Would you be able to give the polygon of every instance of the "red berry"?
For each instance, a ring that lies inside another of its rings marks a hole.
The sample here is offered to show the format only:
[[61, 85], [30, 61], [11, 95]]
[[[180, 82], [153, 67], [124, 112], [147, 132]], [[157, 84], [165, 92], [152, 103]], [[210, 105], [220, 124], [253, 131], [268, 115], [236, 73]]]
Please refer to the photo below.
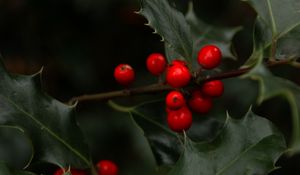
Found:
[[169, 92], [167, 96], [166, 97], [166, 101], [165, 99], [166, 105], [169, 109], [174, 110], [178, 109], [184, 106], [186, 103], [185, 99], [183, 95], [180, 91], [174, 91], [176, 90]]
[[180, 60], [176, 59], [178, 60], [173, 60], [172, 63], [172, 65], [180, 65], [187, 66], [187, 63], [185, 61], [181, 60]]
[[166, 75], [166, 82], [171, 86], [175, 88], [178, 88], [186, 86], [190, 81], [191, 77], [191, 74], [188, 68], [185, 66], [179, 64], [175, 64], [168, 67]]
[[[85, 171], [81, 170], [74, 169], [70, 169], [71, 174], [74, 175], [86, 175]], [[56, 171], [54, 174], [55, 175], [63, 175], [65, 171], [66, 172], [69, 170], [65, 169], [61, 169], [61, 168], [57, 170]]]
[[135, 73], [133, 69], [130, 65], [126, 64], [121, 64], [117, 66], [114, 71], [114, 76], [117, 82], [122, 85], [127, 86], [131, 84], [134, 80], [135, 76]]
[[152, 74], [157, 76], [163, 73], [166, 67], [166, 61], [165, 57], [161, 54], [157, 53], [152, 53], [154, 54], [149, 55], [146, 62], [147, 68], [148, 69], [151, 74], [152, 72]]
[[220, 64], [222, 56], [221, 50], [216, 46], [214, 45], [206, 45], [208, 46], [204, 46], [198, 53], [198, 59], [197, 57], [198, 62], [203, 68], [208, 69], [212, 69], [216, 67]]
[[113, 162], [109, 160], [102, 160], [98, 162], [96, 166], [97, 166], [98, 172], [99, 175], [117, 175], [118, 173], [118, 169], [117, 165]]
[[219, 97], [223, 94], [224, 90], [224, 86], [222, 82], [223, 81], [217, 80], [212, 80], [214, 81], [210, 81], [203, 84], [202, 89], [203, 94], [204, 94], [211, 97]]
[[183, 107], [178, 110], [172, 111], [167, 114], [167, 120], [169, 128], [176, 132], [182, 132], [183, 130], [187, 130], [191, 127], [192, 123], [192, 114], [188, 108], [187, 107]]
[[190, 98], [188, 103], [190, 107], [194, 112], [201, 113], [207, 113], [211, 110], [212, 106], [212, 99], [210, 97], [204, 96], [199, 90], [192, 92], [192, 97]]

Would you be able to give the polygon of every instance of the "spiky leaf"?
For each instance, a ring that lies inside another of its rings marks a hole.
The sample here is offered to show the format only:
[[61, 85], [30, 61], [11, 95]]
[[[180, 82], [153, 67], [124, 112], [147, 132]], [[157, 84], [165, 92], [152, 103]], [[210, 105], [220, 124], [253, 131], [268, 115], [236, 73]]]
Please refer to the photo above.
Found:
[[168, 174], [173, 175], [223, 175], [227, 175], [237, 174], [241, 175], [245, 174], [266, 174], [274, 168], [274, 164], [285, 148], [285, 142], [283, 137], [279, 131], [275, 129], [271, 122], [264, 118], [258, 116], [250, 111], [243, 118], [238, 120], [234, 119], [229, 116], [228, 117], [223, 129], [219, 135], [212, 142], [196, 143], [187, 138], [186, 141], [183, 154], [173, 170]]
[[175, 9], [171, 6], [167, 0], [140, 0], [141, 4], [141, 9], [139, 13], [145, 17], [148, 21], [148, 25], [152, 27], [156, 33], [158, 33], [170, 48], [176, 53], [180, 55], [185, 59], [190, 61], [192, 56], [193, 50], [193, 42], [190, 27], [185, 19], [184, 15], [179, 11]]
[[75, 120], [74, 107], [64, 104], [45, 94], [41, 88], [40, 75], [41, 73], [27, 76], [23, 75], [14, 75], [7, 73], [1, 60], [0, 63], [0, 106], [1, 110], [0, 117], [0, 125], [6, 125], [15, 126], [21, 128], [24, 132], [32, 141], [34, 152], [33, 161], [43, 161], [62, 166], [86, 167], [90, 165], [88, 150], [88, 148], [84, 141], [84, 138]]
[[265, 49], [268, 49], [268, 54], [264, 55], [267, 57], [274, 57], [278, 59], [291, 59], [296, 58], [300, 56], [300, 51], [299, 47], [297, 47], [300, 43], [299, 32], [300, 34], [300, 2], [297, 0], [287, 0], [283, 2], [282, 0], [247, 0], [252, 6], [258, 14], [258, 19], [256, 25], [262, 27], [254, 32], [261, 33], [255, 36], [260, 36], [260, 38], [255, 37], [255, 39], [260, 41], [263, 45]]
[[261, 103], [264, 101], [274, 97], [281, 96], [287, 100], [290, 105], [292, 113], [292, 124], [293, 128], [292, 129], [292, 139], [290, 145], [290, 152], [291, 154], [300, 152], [300, 87], [294, 83], [286, 79], [275, 76], [261, 64], [262, 60], [262, 54], [259, 58], [260, 58], [260, 62], [247, 74], [242, 77], [248, 77], [259, 82], [259, 95], [258, 102]]

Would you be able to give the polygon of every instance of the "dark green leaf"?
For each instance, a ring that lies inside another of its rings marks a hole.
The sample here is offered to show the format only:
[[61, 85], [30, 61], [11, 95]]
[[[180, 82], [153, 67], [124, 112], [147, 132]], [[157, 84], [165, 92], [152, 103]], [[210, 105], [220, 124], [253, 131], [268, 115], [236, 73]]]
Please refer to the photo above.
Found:
[[5, 164], [1, 163], [0, 164], [0, 174], [3, 175], [34, 175], [33, 173], [25, 171], [19, 171], [13, 170], [7, 167]]
[[[281, 59], [296, 59], [300, 58], [300, 46], [299, 48], [300, 42], [300, 25], [292, 30], [283, 37], [278, 40], [277, 43], [276, 58]], [[299, 19], [300, 17], [300, 12], [299, 14]]]
[[243, 119], [236, 120], [228, 116], [223, 129], [219, 135], [211, 142], [196, 143], [187, 138], [186, 137], [185, 150], [183, 154], [173, 170], [170, 173], [170, 175], [220, 175], [222, 174], [227, 175], [237, 174], [235, 175], [250, 174], [266, 174], [271, 170], [275, 168], [274, 166], [275, 162], [279, 157], [286, 147], [284, 139], [281, 133], [273, 126], [271, 122], [254, 114], [250, 110]]
[[24, 130], [18, 127], [8, 126], [0, 126], [0, 160], [4, 162], [9, 166], [14, 168], [19, 169], [26, 167], [30, 162], [32, 158], [33, 154], [32, 145], [31, 140], [24, 134]]
[[143, 132], [149, 143], [158, 165], [166, 164], [167, 165], [171, 165], [175, 163], [178, 159], [182, 151], [182, 147], [179, 141], [179, 135], [177, 135], [168, 128], [166, 124], [166, 118], [164, 110], [163, 104], [159, 102], [152, 102], [139, 105], [135, 107], [131, 107], [129, 108], [120, 106], [110, 100], [109, 104], [115, 109], [124, 112], [128, 112], [137, 125]]
[[[266, 100], [277, 96], [281, 96], [285, 98], [289, 103], [291, 108], [292, 114], [292, 124], [293, 128], [292, 137], [290, 153], [296, 153], [300, 151], [300, 87], [294, 83], [288, 80], [279, 77], [273, 76], [260, 62], [247, 74], [243, 77], [248, 77], [259, 82], [259, 97], [258, 102], [261, 103]], [[260, 56], [260, 61], [262, 61], [262, 56]]]
[[24, 132], [32, 141], [34, 152], [33, 161], [43, 161], [55, 164], [61, 166], [69, 166], [69, 165], [80, 168], [90, 166], [90, 163], [87, 145], [84, 142], [83, 136], [75, 120], [74, 106], [69, 106], [58, 101], [50, 97], [43, 92], [41, 88], [40, 73], [28, 76], [22, 75], [10, 75], [5, 69], [1, 60], [0, 67], [0, 106], [1, 110], [0, 117], [0, 124], [14, 126], [21, 128]]
[[164, 44], [165, 48], [165, 55], [169, 63], [173, 62], [171, 61], [176, 59], [178, 59], [182, 60], [182, 56], [181, 58], [180, 54], [176, 53], [172, 48], [169, 47], [167, 43]]
[[268, 30], [264, 30], [267, 28], [268, 28], [266, 23], [262, 20], [262, 18], [258, 16], [256, 19], [254, 26], [253, 41], [253, 51], [251, 56], [250, 57], [243, 66], [244, 68], [248, 67], [252, 67], [256, 65], [259, 60], [260, 56], [264, 53], [264, 49], [263, 49], [267, 44], [268, 46], [268, 38], [272, 38], [272, 33]]
[[141, 9], [139, 14], [145, 16], [148, 21], [148, 25], [154, 29], [154, 33], [158, 33], [170, 48], [175, 52], [180, 55], [184, 58], [189, 61], [192, 59], [193, 47], [193, 42], [190, 27], [185, 19], [184, 15], [179, 11], [170, 6], [167, 0], [141, 0]]
[[197, 52], [203, 46], [208, 44], [212, 44], [216, 45], [221, 49], [223, 57], [235, 58], [231, 51], [231, 42], [234, 36], [240, 29], [240, 27], [231, 28], [227, 28], [215, 26], [207, 24], [198, 18], [195, 13], [194, 10], [192, 3], [190, 3], [190, 5], [186, 18], [191, 27], [191, 29], [194, 41], [194, 45], [193, 47], [195, 52], [194, 53], [193, 58], [196, 58]]
[[269, 49], [269, 53], [265, 56], [270, 57], [275, 57], [278, 59], [288, 59], [295, 58], [300, 56], [300, 49], [295, 47], [300, 44], [300, 40], [299, 36], [300, 30], [300, 2], [297, 0], [287, 0], [283, 2], [282, 0], [246, 0], [251, 4], [258, 14], [258, 20], [255, 25], [264, 26], [259, 30], [254, 31], [258, 32], [261, 38], [255, 38], [263, 43], [264, 48], [269, 48], [272, 44], [274, 49]]

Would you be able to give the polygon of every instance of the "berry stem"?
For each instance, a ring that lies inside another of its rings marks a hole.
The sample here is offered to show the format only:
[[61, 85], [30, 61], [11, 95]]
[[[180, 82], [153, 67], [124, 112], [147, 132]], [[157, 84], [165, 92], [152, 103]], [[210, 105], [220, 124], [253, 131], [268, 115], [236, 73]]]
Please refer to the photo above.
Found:
[[[101, 93], [85, 95], [74, 97], [70, 100], [69, 100], [68, 104], [72, 105], [76, 103], [77, 102], [90, 101], [94, 101], [107, 100], [119, 97], [125, 97], [142, 94], [150, 94], [163, 91], [167, 91], [174, 90], [174, 88], [173, 88], [168, 85], [158, 83], [145, 86], [130, 89], [115, 91]], [[199, 84], [208, 81], [215, 80], [219, 79], [218, 80], [230, 78], [237, 77], [246, 73], [252, 69], [253, 68], [241, 68], [241, 69], [220, 73], [212, 76], [204, 77], [196, 77], [196, 82]], [[277, 61], [268, 61], [266, 64], [267, 67], [274, 67], [274, 66], [290, 64], [292, 60], [281, 60]]]

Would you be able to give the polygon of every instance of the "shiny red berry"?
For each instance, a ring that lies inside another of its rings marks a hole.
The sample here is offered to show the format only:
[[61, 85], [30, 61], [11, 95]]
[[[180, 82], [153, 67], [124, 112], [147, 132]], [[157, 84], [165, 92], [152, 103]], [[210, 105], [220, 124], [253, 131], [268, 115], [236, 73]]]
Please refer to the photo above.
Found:
[[117, 82], [122, 85], [127, 86], [131, 84], [134, 80], [135, 76], [135, 73], [133, 69], [130, 65], [126, 64], [121, 64], [117, 66], [114, 71], [114, 76]]
[[[74, 175], [86, 175], [86, 172], [82, 170], [72, 169], [70, 169], [71, 174]], [[57, 170], [56, 171], [54, 174], [55, 175], [63, 175], [65, 171], [66, 172], [69, 170], [65, 169], [61, 169], [61, 168]]]
[[208, 46], [204, 46], [198, 53], [198, 57], [197, 60], [198, 62], [203, 68], [208, 69], [212, 69], [217, 67], [221, 62], [222, 55], [221, 51], [217, 46], [213, 45], [206, 45]]
[[191, 127], [192, 123], [192, 114], [188, 107], [183, 107], [177, 110], [173, 111], [172, 111], [167, 114], [167, 122], [170, 129], [176, 132], [182, 132], [183, 130], [187, 130]]
[[117, 175], [118, 173], [118, 169], [117, 165], [113, 162], [109, 160], [102, 160], [98, 162], [96, 166], [97, 166], [98, 172], [99, 175]]
[[189, 106], [190, 107], [192, 111], [199, 113], [208, 113], [211, 109], [213, 105], [212, 104], [212, 100], [211, 98], [204, 95], [198, 90], [197, 90], [193, 92], [192, 91], [192, 96], [189, 100], [188, 102]]
[[166, 78], [166, 82], [171, 86], [175, 88], [180, 88], [186, 86], [190, 82], [191, 78], [191, 74], [189, 70], [186, 66], [178, 64], [174, 64], [176, 65], [170, 65], [167, 69]]
[[177, 60], [173, 60], [171, 64], [174, 65], [180, 65], [187, 66], [187, 63], [185, 61], [176, 59]]
[[167, 63], [165, 58], [162, 54], [156, 53], [152, 53], [154, 54], [149, 55], [146, 62], [147, 68], [151, 74], [155, 75], [156, 76], [160, 75], [161, 74], [165, 71], [166, 65]]
[[224, 86], [222, 81], [218, 80], [215, 80], [207, 82], [202, 85], [202, 89], [201, 89], [203, 94], [211, 97], [219, 97], [223, 94], [224, 90]]
[[179, 91], [173, 90], [175, 91], [172, 91], [167, 94], [165, 102], [166, 102], [166, 105], [169, 109], [174, 110], [178, 109], [184, 106], [185, 106], [186, 102], [183, 94]]

